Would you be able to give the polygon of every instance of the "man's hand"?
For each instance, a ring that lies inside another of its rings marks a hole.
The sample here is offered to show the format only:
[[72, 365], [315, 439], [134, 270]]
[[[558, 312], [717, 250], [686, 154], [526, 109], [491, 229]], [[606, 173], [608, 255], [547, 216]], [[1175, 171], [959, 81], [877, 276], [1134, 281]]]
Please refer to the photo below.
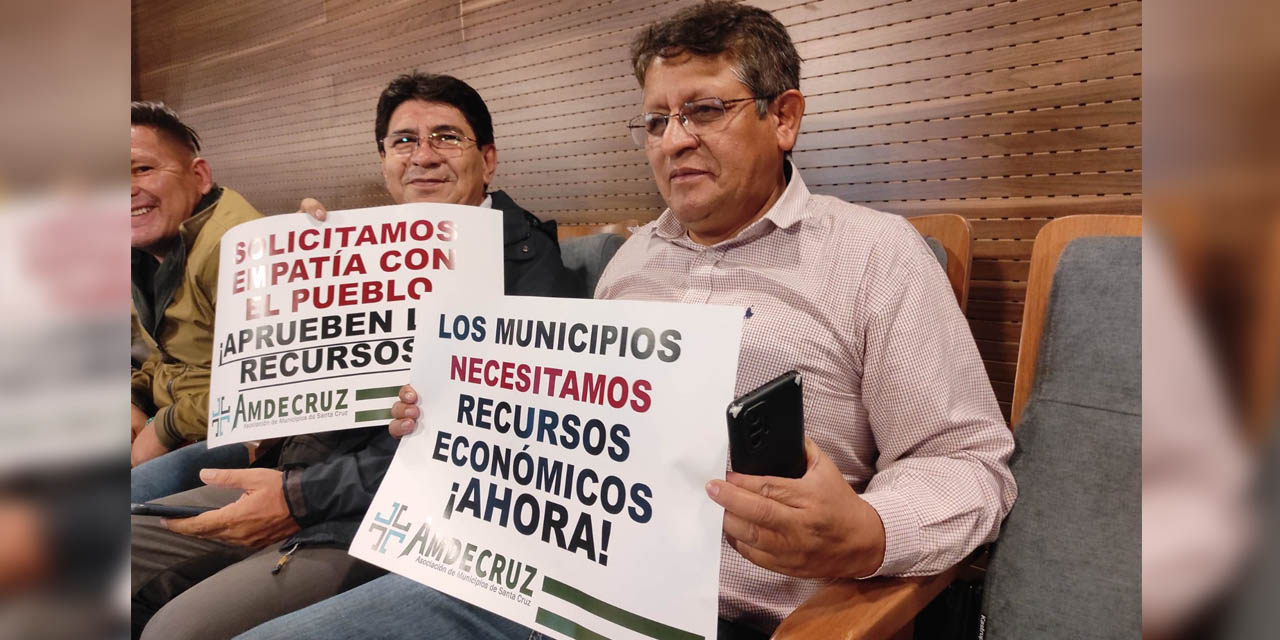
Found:
[[403, 385], [399, 392], [399, 399], [392, 407], [392, 420], [389, 425], [389, 431], [393, 437], [399, 438], [409, 434], [416, 430], [420, 412], [417, 406], [418, 398], [416, 393], [410, 385]]
[[725, 509], [723, 529], [731, 545], [748, 560], [764, 568], [796, 577], [812, 578], [866, 577], [878, 570], [884, 558], [885, 533], [878, 513], [850, 487], [829, 457], [806, 437], [807, 472], [798, 479], [728, 473], [727, 481], [713, 480], [705, 485], [708, 495]]
[[327, 212], [324, 206], [317, 200], [313, 198], [304, 198], [300, 204], [299, 212], [308, 214], [319, 221], [324, 221], [327, 217]]
[[131, 467], [135, 467], [147, 461], [169, 452], [168, 448], [160, 442], [156, 433], [156, 426], [154, 421], [147, 425], [144, 418], [144, 425], [133, 440], [131, 448]]
[[283, 491], [282, 472], [272, 469], [203, 469], [200, 473], [201, 480], [211, 486], [243, 488], [245, 492], [240, 498], [227, 506], [187, 519], [163, 519], [164, 526], [177, 533], [243, 546], [258, 547], [285, 539], [301, 529], [290, 513]]
[[148, 417], [145, 412], [140, 409], [137, 405], [131, 404], [131, 443], [136, 439], [139, 433], [146, 424]]

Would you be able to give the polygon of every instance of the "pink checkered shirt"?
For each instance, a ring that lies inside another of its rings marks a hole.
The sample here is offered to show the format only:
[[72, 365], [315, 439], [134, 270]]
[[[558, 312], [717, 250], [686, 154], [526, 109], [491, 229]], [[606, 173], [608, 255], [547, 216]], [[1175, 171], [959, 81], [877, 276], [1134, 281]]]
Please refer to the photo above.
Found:
[[[739, 395], [794, 367], [804, 375], [806, 432], [840, 468], [850, 485], [878, 511], [886, 531], [886, 555], [877, 575], [905, 576], [937, 573], [958, 562], [980, 544], [994, 539], [1017, 494], [1007, 461], [1014, 448], [973, 339], [943, 271], [924, 241], [904, 218], [810, 192], [792, 166], [790, 183], [772, 209], [734, 238], [706, 248], [691, 241], [671, 210], [636, 231], [610, 262], [596, 290], [596, 298], [658, 300], [747, 306], [735, 390]], [[793, 578], [757, 567], [723, 542], [720, 581], [720, 616], [769, 630], [821, 586], [822, 581]]]

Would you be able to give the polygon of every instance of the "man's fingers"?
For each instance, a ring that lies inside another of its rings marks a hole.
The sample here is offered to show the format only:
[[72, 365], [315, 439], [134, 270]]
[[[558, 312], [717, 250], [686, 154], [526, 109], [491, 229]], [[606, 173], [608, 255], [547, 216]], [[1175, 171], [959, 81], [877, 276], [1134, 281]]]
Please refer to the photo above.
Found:
[[726, 539], [735, 550], [749, 561], [756, 565], [775, 572], [799, 578], [817, 578], [823, 575], [821, 571], [816, 571], [804, 567], [793, 554], [783, 553], [778, 555], [736, 539], [726, 534]]
[[216, 469], [206, 468], [199, 471], [199, 479], [207, 485], [223, 487], [243, 488], [247, 488], [246, 470], [232, 469]]
[[392, 411], [393, 419], [389, 425], [389, 432], [394, 437], [399, 438], [413, 433], [417, 427], [417, 419], [420, 415], [420, 411], [416, 405], [418, 401], [418, 397], [413, 387], [406, 384], [401, 387], [398, 395], [399, 401], [393, 404]]
[[406, 418], [415, 419], [419, 416], [419, 409], [414, 405], [401, 402], [395, 402], [391, 410], [392, 417], [398, 419]]
[[189, 518], [174, 519], [170, 518], [162, 518], [161, 521], [165, 527], [176, 533], [192, 536], [206, 536], [221, 530], [227, 526], [228, 517], [225, 512], [228, 507], [224, 507]]
[[816, 443], [807, 436], [804, 437], [807, 463], [806, 470], [806, 476], [820, 464], [824, 463], [833, 467], [835, 466], [833, 461], [826, 455]]
[[758, 566], [774, 571], [780, 571], [781, 567], [776, 557], [766, 551], [753, 546], [731, 535], [726, 533], [726, 538], [730, 545], [740, 554], [749, 561]]
[[300, 204], [299, 211], [307, 214], [320, 221], [324, 221], [327, 216], [327, 211], [320, 202], [313, 198], [304, 198]]
[[746, 520], [773, 529], [785, 515], [783, 511], [787, 506], [759, 494], [720, 480], [711, 480], [706, 487], [707, 493], [716, 503], [724, 507], [726, 511]]
[[800, 490], [795, 486], [798, 480], [771, 476], [758, 476], [729, 472], [726, 477], [726, 482], [768, 499], [777, 501], [790, 506], [799, 506]]
[[403, 419], [401, 420], [393, 420], [389, 425], [389, 431], [392, 436], [398, 438], [408, 435], [415, 431], [417, 424], [415, 419]]
[[411, 385], [406, 384], [401, 387], [399, 393], [399, 398], [401, 402], [411, 405], [415, 405], [418, 400], [416, 392]]
[[749, 521], [730, 512], [726, 511], [723, 522], [723, 531], [732, 538], [746, 543], [754, 547], [762, 549], [775, 549], [779, 543], [779, 537], [777, 533], [757, 523]]

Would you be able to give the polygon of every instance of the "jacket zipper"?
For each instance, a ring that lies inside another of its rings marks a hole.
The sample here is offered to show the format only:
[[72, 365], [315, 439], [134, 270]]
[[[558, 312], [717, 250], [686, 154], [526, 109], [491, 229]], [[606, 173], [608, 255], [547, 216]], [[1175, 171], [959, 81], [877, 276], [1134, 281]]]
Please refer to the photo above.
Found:
[[174, 395], [172, 387], [176, 377], [183, 375], [189, 370], [189, 365], [185, 365], [179, 374], [170, 376], [166, 384], [167, 393], [170, 399], [170, 411], [166, 414], [166, 418], [164, 426], [168, 434], [175, 434], [177, 431], [175, 422], [176, 418], [174, 414], [176, 410], [172, 408], [176, 405], [176, 398]]

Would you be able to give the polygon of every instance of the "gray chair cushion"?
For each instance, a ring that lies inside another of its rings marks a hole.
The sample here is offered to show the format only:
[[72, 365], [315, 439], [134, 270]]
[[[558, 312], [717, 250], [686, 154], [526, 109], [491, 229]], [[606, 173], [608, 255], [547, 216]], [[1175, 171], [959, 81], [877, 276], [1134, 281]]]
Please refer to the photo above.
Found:
[[1010, 465], [1018, 484], [1019, 497], [1003, 528], [988, 569], [983, 606], [987, 638], [1131, 638], [1140, 636], [1141, 417], [1140, 412], [1140, 238], [1105, 238], [1076, 239], [1063, 251], [1050, 296], [1034, 388], [1015, 435], [1017, 449]]
[[944, 247], [940, 241], [936, 238], [931, 236], [925, 236], [924, 238], [927, 244], [942, 267], [944, 271], [946, 271], [947, 265], [947, 255]]
[[1057, 268], [1046, 315], [1053, 323], [1045, 322], [1031, 402], [1038, 397], [1133, 414], [1140, 413], [1141, 384], [1141, 239], [1137, 237], [1094, 237], [1076, 239], [1064, 249]]
[[581, 285], [581, 297], [589, 298], [593, 297], [596, 286], [605, 267], [625, 240], [617, 234], [601, 233], [565, 240], [560, 243], [561, 256], [564, 266], [578, 278]]

